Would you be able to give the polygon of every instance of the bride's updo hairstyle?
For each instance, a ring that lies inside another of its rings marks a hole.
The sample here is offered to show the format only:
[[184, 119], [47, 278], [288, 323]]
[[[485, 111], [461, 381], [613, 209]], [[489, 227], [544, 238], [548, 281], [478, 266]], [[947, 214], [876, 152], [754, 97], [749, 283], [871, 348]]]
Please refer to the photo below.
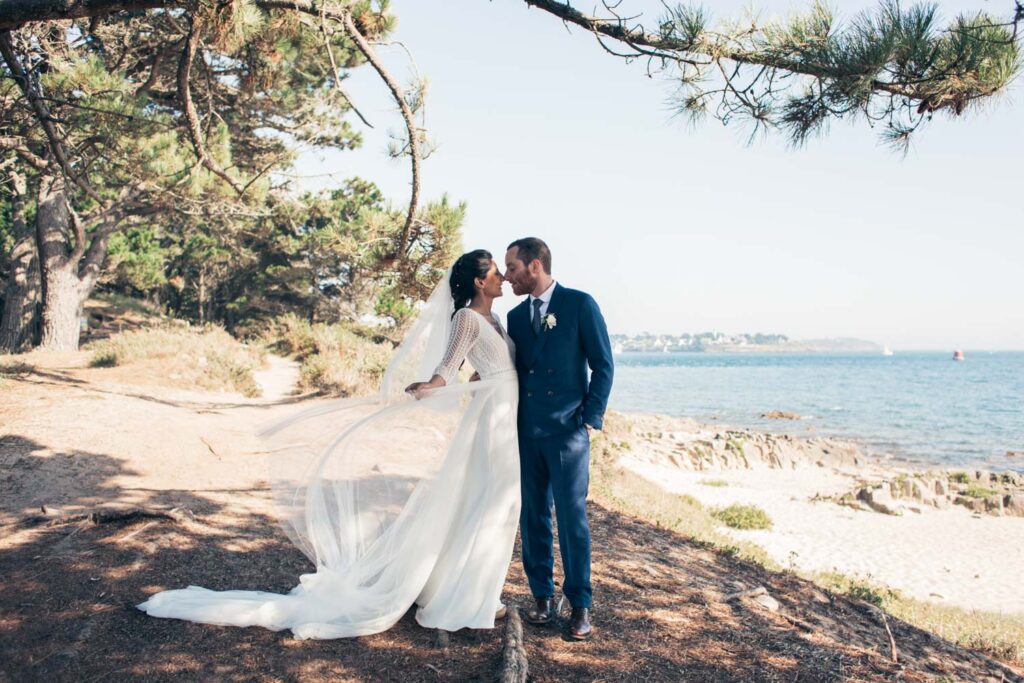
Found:
[[490, 269], [493, 257], [491, 253], [481, 248], [464, 254], [457, 259], [452, 268], [449, 282], [454, 302], [455, 311], [468, 306], [476, 294], [476, 289], [474, 281], [476, 278], [485, 279]]

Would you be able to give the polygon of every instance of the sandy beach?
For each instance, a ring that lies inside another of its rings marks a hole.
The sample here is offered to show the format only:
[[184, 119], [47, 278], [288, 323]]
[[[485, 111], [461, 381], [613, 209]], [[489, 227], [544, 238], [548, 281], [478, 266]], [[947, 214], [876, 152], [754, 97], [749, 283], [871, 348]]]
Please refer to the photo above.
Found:
[[[691, 495], [707, 507], [718, 508], [736, 503], [760, 506], [774, 521], [771, 530], [726, 530], [731, 536], [759, 544], [781, 565], [810, 572], [835, 571], [887, 585], [913, 597], [945, 605], [1007, 614], [1024, 612], [1024, 517], [973, 512], [958, 504], [943, 509], [914, 503], [898, 516], [840, 505], [834, 500], [869, 479], [908, 471], [858, 454], [856, 444], [825, 439], [789, 439], [785, 443], [791, 458], [714, 458], [702, 447], [724, 437], [722, 425], [701, 425], [689, 420], [665, 417], [628, 415], [635, 437], [619, 463], [672, 492]], [[736, 431], [723, 438], [735, 443]], [[746, 431], [747, 438], [765, 435]], [[706, 484], [717, 479], [718, 486]]]

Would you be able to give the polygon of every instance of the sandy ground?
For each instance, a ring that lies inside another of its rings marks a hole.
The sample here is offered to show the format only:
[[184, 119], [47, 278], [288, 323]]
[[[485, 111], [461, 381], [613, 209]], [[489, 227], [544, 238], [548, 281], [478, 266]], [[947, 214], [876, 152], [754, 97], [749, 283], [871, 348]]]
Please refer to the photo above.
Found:
[[[826, 496], [848, 492], [856, 485], [855, 472], [814, 466], [789, 470], [741, 469], [691, 471], [626, 456], [620, 463], [672, 492], [689, 494], [711, 508], [737, 503], [759, 505], [774, 522], [772, 530], [727, 530], [731, 535], [759, 544], [780, 564], [810, 571], [837, 571], [891, 586], [913, 597], [943, 604], [1001, 613], [1024, 613], [1024, 569], [1024, 518], [973, 514], [958, 505], [944, 511], [920, 505], [922, 512], [893, 516], [848, 508], [829, 501], [811, 501], [816, 494]], [[727, 487], [712, 487], [700, 482], [714, 479], [728, 482]]]
[[[268, 394], [261, 398], [166, 389], [136, 368], [88, 369], [84, 353], [65, 357], [25, 357], [35, 368], [0, 385], [0, 682], [31, 680], [61, 681], [210, 680], [240, 681], [491, 680], [501, 661], [501, 631], [458, 632], [441, 648], [434, 633], [416, 626], [411, 613], [390, 631], [367, 638], [298, 642], [284, 632], [216, 627], [147, 617], [133, 606], [154, 591], [193, 583], [217, 589], [240, 588], [287, 591], [310, 566], [274, 523], [263, 448], [254, 435], [259, 428], [309, 405], [289, 392], [297, 368], [276, 359], [258, 379]], [[600, 638], [583, 645], [564, 641], [557, 628], [528, 628], [525, 638], [533, 680], [856, 681], [1024, 681], [1010, 669], [891, 617], [888, 623], [900, 645], [900, 663], [891, 661], [886, 626], [861, 602], [826, 592], [790, 573], [768, 571], [592, 501], [589, 512], [594, 542], [595, 619]], [[23, 521], [46, 506], [50, 515], [135, 506], [158, 510], [183, 507], [194, 513], [194, 521], [140, 520], [106, 524], [28, 525]], [[518, 558], [513, 560], [506, 586], [506, 602], [525, 606], [530, 600]], [[775, 612], [726, 594], [763, 585], [780, 605]]]

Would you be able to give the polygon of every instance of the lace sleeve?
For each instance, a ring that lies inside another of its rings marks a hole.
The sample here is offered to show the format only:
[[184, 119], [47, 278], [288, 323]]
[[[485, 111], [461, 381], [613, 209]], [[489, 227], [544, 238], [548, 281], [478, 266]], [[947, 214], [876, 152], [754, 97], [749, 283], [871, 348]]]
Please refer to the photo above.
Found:
[[468, 309], [461, 309], [455, 313], [446, 349], [442, 361], [435, 370], [434, 374], [439, 375], [450, 385], [456, 376], [461, 365], [466, 358], [467, 354], [479, 337], [480, 332], [478, 316]]

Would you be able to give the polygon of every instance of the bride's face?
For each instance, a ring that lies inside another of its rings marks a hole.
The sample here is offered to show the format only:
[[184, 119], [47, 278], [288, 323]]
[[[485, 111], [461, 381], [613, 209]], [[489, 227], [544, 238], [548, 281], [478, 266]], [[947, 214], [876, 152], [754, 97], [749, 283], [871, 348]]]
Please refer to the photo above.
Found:
[[502, 287], [504, 278], [496, 262], [492, 259], [490, 268], [485, 278], [481, 279], [478, 278], [476, 282], [481, 292], [492, 298], [499, 297], [503, 295]]

